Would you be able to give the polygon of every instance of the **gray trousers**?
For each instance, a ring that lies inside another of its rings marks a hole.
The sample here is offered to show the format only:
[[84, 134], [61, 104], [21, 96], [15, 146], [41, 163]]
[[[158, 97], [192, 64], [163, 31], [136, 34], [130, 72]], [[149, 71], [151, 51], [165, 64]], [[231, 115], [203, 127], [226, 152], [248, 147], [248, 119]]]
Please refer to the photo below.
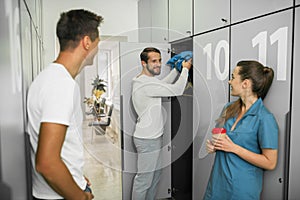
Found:
[[134, 138], [134, 143], [136, 147], [138, 156], [137, 167], [138, 171], [134, 179], [133, 185], [132, 196], [132, 200], [154, 200], [156, 195], [157, 190], [157, 186], [159, 182], [161, 173], [161, 152], [163, 140], [162, 136], [156, 139], [148, 139]]

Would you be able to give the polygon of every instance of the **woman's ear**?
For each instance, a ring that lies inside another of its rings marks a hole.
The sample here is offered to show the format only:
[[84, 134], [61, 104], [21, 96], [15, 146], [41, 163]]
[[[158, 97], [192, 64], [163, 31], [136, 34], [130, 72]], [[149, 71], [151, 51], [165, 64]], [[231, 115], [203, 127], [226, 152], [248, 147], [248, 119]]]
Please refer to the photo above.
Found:
[[245, 79], [242, 83], [242, 87], [243, 89], [250, 88], [251, 88], [251, 81], [249, 79]]

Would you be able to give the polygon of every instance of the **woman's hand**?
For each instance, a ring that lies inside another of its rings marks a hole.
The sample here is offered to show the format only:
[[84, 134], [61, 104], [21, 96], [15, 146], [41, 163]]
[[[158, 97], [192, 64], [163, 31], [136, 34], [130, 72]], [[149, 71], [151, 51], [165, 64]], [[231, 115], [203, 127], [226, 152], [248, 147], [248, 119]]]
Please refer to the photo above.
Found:
[[226, 135], [225, 137], [221, 137], [217, 139], [213, 139], [212, 144], [213, 142], [215, 150], [220, 150], [228, 152], [234, 152], [236, 148], [236, 144]]
[[208, 153], [214, 153], [216, 151], [213, 144], [210, 140], [207, 140], [206, 143], [206, 149]]

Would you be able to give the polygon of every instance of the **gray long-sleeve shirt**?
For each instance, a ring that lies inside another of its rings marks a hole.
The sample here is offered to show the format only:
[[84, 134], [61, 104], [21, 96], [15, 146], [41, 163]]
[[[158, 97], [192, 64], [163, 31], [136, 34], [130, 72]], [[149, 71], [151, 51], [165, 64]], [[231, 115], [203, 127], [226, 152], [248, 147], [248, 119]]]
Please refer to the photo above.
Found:
[[187, 81], [188, 73], [188, 69], [184, 68], [183, 69], [180, 76], [177, 81], [173, 83], [178, 74], [178, 72], [174, 68], [168, 76], [161, 80], [154, 77], [143, 75], [134, 78], [133, 81], [132, 99], [135, 110], [138, 116], [134, 137], [148, 139], [152, 139], [160, 137], [163, 133], [164, 121], [162, 106], [162, 102], [161, 97], [178, 96], [183, 94]]

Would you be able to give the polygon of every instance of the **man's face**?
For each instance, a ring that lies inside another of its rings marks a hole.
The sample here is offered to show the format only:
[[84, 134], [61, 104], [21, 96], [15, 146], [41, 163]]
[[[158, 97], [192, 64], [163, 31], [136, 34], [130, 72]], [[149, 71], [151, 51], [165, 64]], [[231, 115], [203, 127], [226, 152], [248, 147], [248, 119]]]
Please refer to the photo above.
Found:
[[153, 75], [153, 76], [158, 75], [161, 73], [161, 55], [159, 53], [155, 52], [152, 52], [148, 53], [148, 62], [143, 64], [146, 65], [146, 68], [149, 73]]

